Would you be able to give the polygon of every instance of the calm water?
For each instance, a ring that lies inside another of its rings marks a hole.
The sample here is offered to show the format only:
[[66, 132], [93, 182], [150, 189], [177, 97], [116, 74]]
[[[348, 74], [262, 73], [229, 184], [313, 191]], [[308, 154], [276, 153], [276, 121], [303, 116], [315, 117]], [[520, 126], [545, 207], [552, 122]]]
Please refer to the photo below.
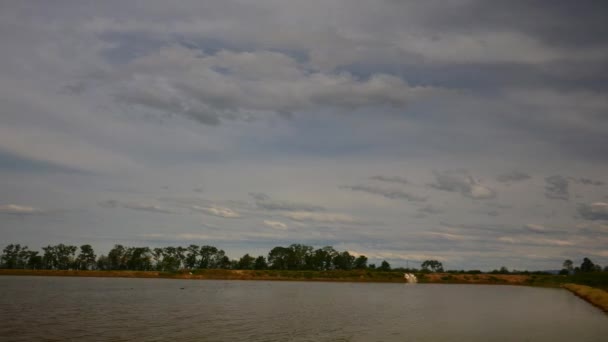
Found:
[[608, 341], [608, 316], [564, 290], [521, 287], [470, 285], [425, 285], [240, 281], [203, 281], [144, 279], [24, 277], [1, 276], [0, 281], [0, 341], [69, 341], [163, 341], [167, 340], [184, 341], [575, 341]]

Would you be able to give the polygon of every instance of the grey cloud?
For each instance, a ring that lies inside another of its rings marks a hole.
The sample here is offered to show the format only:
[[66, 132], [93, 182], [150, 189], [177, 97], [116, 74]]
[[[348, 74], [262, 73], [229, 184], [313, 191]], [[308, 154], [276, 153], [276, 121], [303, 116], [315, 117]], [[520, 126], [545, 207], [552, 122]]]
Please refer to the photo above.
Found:
[[418, 209], [417, 211], [422, 213], [431, 214], [438, 214], [443, 213], [443, 210], [438, 208], [430, 204]]
[[545, 178], [546, 185], [545, 186], [545, 197], [551, 199], [569, 200], [570, 196], [569, 191], [569, 182], [567, 178], [559, 175], [553, 175]]
[[371, 194], [378, 195], [391, 199], [397, 199], [409, 201], [414, 202], [423, 202], [427, 200], [424, 197], [408, 193], [404, 191], [396, 189], [390, 189], [378, 187], [370, 185], [357, 185], [349, 186], [345, 185], [338, 188], [345, 189], [355, 191], [366, 192]]
[[104, 77], [105, 88], [120, 90], [114, 94], [119, 102], [143, 107], [167, 114], [179, 114], [209, 125], [217, 125], [223, 120], [249, 120], [268, 112], [282, 114], [314, 109], [331, 108], [350, 110], [373, 106], [384, 106], [403, 107], [413, 101], [441, 91], [428, 87], [412, 87], [399, 78], [388, 74], [375, 74], [367, 79], [361, 79], [347, 73], [334, 73], [310, 70], [291, 57], [282, 53], [266, 51], [246, 52], [220, 51], [212, 55], [203, 55], [197, 51], [177, 46], [161, 48], [160, 53], [139, 58], [120, 68], [114, 74]]
[[249, 194], [254, 200], [257, 207], [261, 209], [273, 211], [304, 211], [308, 212], [323, 211], [326, 209], [322, 206], [304, 203], [281, 200], [276, 200], [272, 199], [269, 195], [262, 193], [256, 193], [254, 192]]
[[124, 202], [116, 200], [106, 200], [98, 203], [101, 206], [105, 208], [115, 208], [120, 207], [133, 210], [139, 211], [143, 211], [159, 213], [171, 214], [175, 213], [174, 211], [166, 208], [161, 207], [157, 205], [150, 204], [137, 202]]
[[370, 177], [370, 179], [385, 182], [393, 183], [408, 184], [408, 180], [402, 177], [396, 176], [387, 176], [378, 175]]
[[417, 209], [417, 211], [415, 215], [412, 216], [415, 218], [425, 218], [429, 216], [430, 215], [434, 215], [443, 213], [445, 211], [430, 204], [423, 207]]
[[521, 181], [526, 180], [531, 178], [531, 176], [523, 172], [514, 170], [514, 171], [509, 172], [498, 176], [497, 179], [499, 182], [508, 183]]
[[435, 183], [430, 184], [430, 186], [436, 189], [449, 192], [454, 192], [459, 193], [463, 196], [475, 199], [491, 199], [496, 197], [496, 191], [482, 184], [467, 173], [462, 171], [448, 171], [444, 172], [434, 172], [435, 179]]
[[608, 220], [608, 203], [602, 202], [596, 202], [591, 204], [580, 204], [578, 207], [578, 214], [583, 218], [587, 220]]
[[586, 185], [601, 186], [605, 185], [605, 182], [599, 180], [595, 180], [583, 177], [577, 178], [574, 177], [570, 177], [569, 179], [576, 183]]

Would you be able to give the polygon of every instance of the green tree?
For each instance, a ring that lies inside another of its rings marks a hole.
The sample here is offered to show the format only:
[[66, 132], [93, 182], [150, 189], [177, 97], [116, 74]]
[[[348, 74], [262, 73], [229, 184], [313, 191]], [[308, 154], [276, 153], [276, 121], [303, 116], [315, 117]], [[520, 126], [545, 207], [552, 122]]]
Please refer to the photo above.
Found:
[[109, 258], [105, 255], [101, 255], [97, 258], [96, 267], [99, 270], [110, 270], [111, 268], [111, 266]]
[[257, 270], [264, 270], [268, 268], [268, 265], [264, 256], [258, 256], [255, 260], [254, 265], [254, 269]]
[[96, 256], [93, 249], [91, 245], [86, 244], [81, 246], [80, 247], [80, 252], [76, 259], [75, 265], [76, 264], [75, 268], [82, 270], [91, 270], [96, 268]]
[[26, 267], [28, 262], [29, 253], [27, 245], [22, 247], [20, 244], [11, 244], [4, 248], [2, 255], [0, 258], [0, 263], [2, 268], [15, 269], [22, 269]]
[[443, 272], [443, 267], [442, 263], [436, 260], [426, 260], [421, 264], [421, 268], [424, 270], [434, 272]]
[[589, 258], [585, 257], [580, 267], [580, 271], [583, 272], [591, 272], [595, 271], [595, 265]]
[[123, 245], [117, 244], [109, 251], [108, 256], [108, 264], [109, 269], [114, 270], [122, 270], [127, 269], [126, 256], [126, 249]]
[[126, 268], [130, 270], [139, 270], [144, 271], [153, 269], [152, 257], [152, 253], [149, 247], [128, 247], [125, 252]]
[[333, 262], [334, 266], [336, 269], [345, 270], [350, 270], [354, 267], [355, 257], [351, 255], [348, 251], [343, 251], [345, 252], [339, 253], [333, 258]]
[[311, 257], [312, 260], [311, 264], [311, 268], [315, 270], [330, 270], [335, 268], [333, 262], [335, 256], [339, 254], [333, 247], [329, 246], [325, 246], [325, 247], [318, 249], [314, 251]]
[[245, 270], [253, 269], [254, 267], [255, 258], [249, 255], [250, 254], [246, 254], [242, 257], [241, 257], [236, 266], [238, 269]]
[[274, 269], [287, 270], [289, 266], [289, 259], [291, 252], [289, 248], [277, 246], [270, 251], [268, 255], [268, 261], [270, 268]]
[[385, 260], [383, 260], [380, 266], [379, 268], [378, 266], [378, 270], [383, 271], [390, 271], [391, 269], [391, 267], [389, 263]]
[[362, 255], [361, 255], [355, 260], [354, 264], [354, 268], [357, 269], [366, 269], [367, 267], [368, 258], [366, 256]]
[[188, 269], [193, 269], [198, 267], [199, 266], [199, 262], [198, 258], [200, 253], [200, 247], [195, 245], [191, 245], [187, 248], [187, 252], [185, 260], [185, 267]]
[[214, 257], [218, 251], [217, 247], [209, 246], [205, 245], [200, 248], [199, 253], [200, 257], [199, 264], [199, 268], [203, 269], [214, 268], [215, 268], [213, 264]]
[[566, 259], [563, 263], [563, 269], [567, 271], [567, 273], [572, 273], [573, 269], [573, 261], [569, 259]]
[[46, 269], [52, 269], [67, 270], [75, 267], [75, 254], [78, 248], [76, 246], [72, 246], [63, 244], [57, 244], [59, 245], [43, 247], [44, 254], [42, 260], [43, 258], [43, 264]]

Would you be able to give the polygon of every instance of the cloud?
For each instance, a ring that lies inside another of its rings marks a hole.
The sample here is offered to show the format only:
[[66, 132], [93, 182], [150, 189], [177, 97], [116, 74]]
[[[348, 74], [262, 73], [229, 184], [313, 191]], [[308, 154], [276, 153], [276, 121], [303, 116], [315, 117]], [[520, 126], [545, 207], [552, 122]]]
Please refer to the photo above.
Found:
[[608, 203], [602, 202], [596, 202], [589, 205], [587, 204], [582, 204], [578, 206], [578, 212], [581, 217], [587, 220], [608, 220]]
[[281, 230], [287, 230], [288, 228], [288, 226], [287, 225], [283, 223], [278, 221], [264, 220], [263, 223], [267, 226], [274, 229]]
[[240, 218], [241, 216], [239, 213], [229, 208], [216, 206], [208, 207], [203, 207], [195, 205], [190, 208], [208, 215], [220, 217], [225, 218]]
[[387, 176], [378, 175], [370, 177], [370, 179], [385, 182], [393, 183], [408, 184], [408, 182], [405, 178], [397, 176]]
[[545, 198], [552, 199], [569, 200], [570, 195], [569, 192], [569, 182], [567, 178], [559, 175], [553, 175], [545, 178], [546, 185], [545, 186]]
[[115, 208], [120, 207], [133, 210], [139, 211], [143, 211], [159, 213], [172, 214], [176, 213], [175, 211], [156, 205], [152, 204], [137, 202], [126, 202], [115, 200], [106, 200], [98, 203], [101, 206], [105, 208]]
[[282, 200], [273, 200], [269, 195], [262, 193], [256, 193], [254, 192], [249, 194], [254, 200], [257, 207], [261, 209], [273, 211], [308, 211], [312, 212], [317, 211], [323, 211], [326, 209], [321, 206], [304, 203], [295, 202]]
[[349, 224], [358, 224], [362, 222], [353, 217], [349, 215], [336, 213], [327, 213], [305, 212], [294, 212], [285, 214], [284, 216], [292, 220], [302, 222], [328, 223]]
[[435, 183], [429, 185], [436, 189], [449, 192], [455, 192], [459, 193], [463, 196], [475, 199], [491, 199], [496, 197], [496, 191], [484, 185], [483, 185], [465, 172], [461, 171], [448, 171], [444, 172], [434, 172], [435, 179]]
[[595, 180], [583, 177], [578, 178], [570, 177], [569, 179], [575, 182], [576, 183], [586, 185], [601, 186], [605, 185], [605, 182], [597, 180]]
[[243, 52], [221, 50], [213, 54], [204, 54], [199, 51], [176, 45], [162, 48], [158, 53], [136, 59], [105, 76], [103, 80], [105, 88], [112, 90], [118, 103], [137, 106], [160, 113], [181, 115], [207, 125], [217, 125], [223, 120], [250, 120], [268, 113], [282, 114], [327, 108], [347, 110], [376, 106], [404, 107], [411, 102], [437, 92], [433, 87], [411, 86], [398, 77], [379, 73], [365, 79], [359, 78], [347, 72], [333, 73], [311, 69], [286, 54], [274, 51], [263, 51]]
[[523, 172], [518, 171], [514, 170], [514, 171], [509, 172], [498, 176], [497, 179], [499, 182], [508, 183], [523, 181], [531, 178], [531, 176]]
[[355, 191], [366, 192], [371, 194], [378, 195], [391, 199], [398, 199], [415, 202], [423, 202], [427, 200], [424, 197], [408, 193], [404, 191], [396, 189], [390, 189], [369, 185], [358, 185], [348, 186], [341, 186], [338, 188], [345, 189]]
[[25, 206], [13, 204], [8, 204], [4, 205], [0, 205], [0, 214], [21, 215], [29, 215], [38, 214], [42, 213], [42, 211], [38, 209], [29, 206]]
[[535, 224], [526, 224], [524, 227], [526, 230], [537, 233], [546, 233], [547, 231], [547, 230], [543, 225]]

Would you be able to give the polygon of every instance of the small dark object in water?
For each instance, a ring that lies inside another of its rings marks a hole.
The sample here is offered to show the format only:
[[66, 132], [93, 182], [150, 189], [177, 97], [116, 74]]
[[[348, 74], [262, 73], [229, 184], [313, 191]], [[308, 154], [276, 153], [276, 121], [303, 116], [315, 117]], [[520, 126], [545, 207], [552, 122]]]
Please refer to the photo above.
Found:
[[182, 287], [179, 289], [183, 290], [186, 288]]

